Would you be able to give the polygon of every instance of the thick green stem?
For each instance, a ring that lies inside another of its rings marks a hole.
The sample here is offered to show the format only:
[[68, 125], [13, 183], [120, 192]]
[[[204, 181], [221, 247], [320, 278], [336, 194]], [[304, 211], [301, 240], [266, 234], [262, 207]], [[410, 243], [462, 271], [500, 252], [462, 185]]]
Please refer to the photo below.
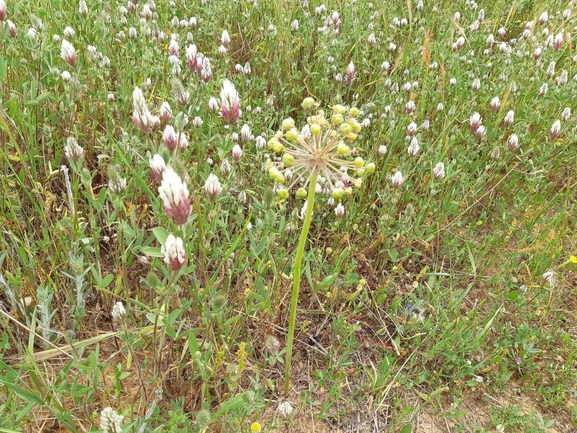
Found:
[[296, 254], [293, 275], [293, 287], [291, 299], [291, 304], [289, 320], [289, 327], [286, 346], [285, 369], [285, 373], [284, 394], [287, 395], [290, 387], [290, 379], [292, 355], [296, 316], [300, 285], [301, 275], [301, 266], [309, 230], [311, 224], [315, 198], [316, 186], [318, 175], [316, 169], [311, 175], [307, 199], [307, 205]]

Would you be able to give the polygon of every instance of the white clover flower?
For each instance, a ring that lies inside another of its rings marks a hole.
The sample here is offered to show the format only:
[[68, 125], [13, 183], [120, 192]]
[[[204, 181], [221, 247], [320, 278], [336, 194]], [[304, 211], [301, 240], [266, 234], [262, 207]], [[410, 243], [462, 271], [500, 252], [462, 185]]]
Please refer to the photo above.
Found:
[[517, 134], [514, 134], [514, 133], [509, 137], [508, 142], [508, 148], [512, 151], [516, 150], [519, 146], [519, 140]]
[[76, 51], [71, 43], [65, 39], [62, 39], [61, 46], [61, 58], [71, 66], [75, 66], [77, 62], [77, 56]]
[[220, 94], [220, 101], [222, 116], [229, 124], [235, 124], [238, 120], [240, 116], [240, 99], [234, 85], [227, 79], [223, 80], [222, 88]]
[[164, 261], [168, 266], [170, 270], [176, 271], [180, 270], [183, 266], [186, 260], [186, 252], [184, 248], [183, 241], [180, 237], [176, 237], [171, 234], [169, 234], [165, 243], [161, 248], [161, 253], [163, 256]]
[[217, 176], [212, 173], [208, 176], [205, 182], [204, 188], [207, 195], [211, 200], [215, 200], [221, 193], [223, 189], [221, 185]]
[[70, 159], [74, 161], [78, 161], [83, 155], [83, 149], [78, 143], [75, 137], [68, 137], [66, 141], [65, 149], [65, 156]]
[[407, 150], [409, 155], [412, 156], [417, 156], [420, 150], [420, 147], [418, 143], [418, 139], [416, 137], [412, 137], [410, 144]]
[[121, 433], [122, 428], [121, 424], [124, 417], [118, 414], [115, 410], [110, 407], [108, 407], [102, 410], [100, 419], [101, 429], [106, 433]]
[[208, 107], [211, 112], [216, 112], [220, 107], [220, 105], [218, 99], [215, 97], [210, 97], [209, 101], [208, 102]]
[[380, 145], [378, 149], [378, 154], [382, 156], [386, 154], [387, 152], [387, 146], [385, 145]]
[[343, 217], [345, 213], [345, 209], [342, 203], [338, 203], [334, 210], [336, 216], [340, 218], [341, 217]]
[[292, 413], [293, 412], [293, 408], [290, 402], [286, 400], [279, 404], [277, 410], [280, 416], [284, 418], [288, 418]]
[[64, 36], [70, 39], [74, 37], [75, 36], [75, 32], [73, 28], [69, 26], [67, 26], [64, 30], [63, 32]]
[[223, 30], [221, 37], [221, 43], [226, 47], [228, 47], [230, 44], [231, 40], [229, 34], [227, 30]]
[[172, 219], [175, 224], [180, 225], [184, 224], [187, 222], [191, 212], [191, 205], [188, 198], [189, 192], [186, 184], [180, 177], [171, 167], [167, 167], [164, 171], [161, 184], [158, 189], [159, 195], [163, 202], [163, 205], [168, 216]]
[[514, 117], [515, 113], [514, 110], [509, 110], [503, 121], [503, 122], [505, 125], [506, 126], [511, 126], [514, 121]]
[[72, 79], [72, 76], [69, 71], [63, 71], [61, 75], [63, 81], [68, 82]]
[[116, 302], [112, 309], [112, 317], [114, 321], [118, 322], [122, 322], [125, 317], [126, 317], [127, 313], [124, 306], [122, 302]]
[[402, 173], [399, 171], [398, 171], [392, 176], [391, 177], [391, 182], [393, 186], [393, 187], [397, 188], [403, 185], [404, 181], [404, 179]]
[[433, 175], [435, 179], [439, 180], [445, 177], [444, 163], [442, 162], [438, 162], [434, 168], [433, 171]]
[[154, 179], [157, 181], [161, 181], [163, 177], [164, 172], [167, 166], [164, 160], [161, 155], [155, 154], [149, 161], [150, 166], [153, 174]]

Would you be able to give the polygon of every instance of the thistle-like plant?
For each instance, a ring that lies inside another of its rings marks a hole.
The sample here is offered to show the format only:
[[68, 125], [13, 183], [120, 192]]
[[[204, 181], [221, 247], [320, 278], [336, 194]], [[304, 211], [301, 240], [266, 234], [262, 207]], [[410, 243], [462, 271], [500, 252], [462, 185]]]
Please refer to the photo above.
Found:
[[[375, 167], [374, 163], [366, 164], [360, 155], [361, 149], [357, 147], [351, 148], [348, 143], [355, 142], [361, 129], [361, 124], [355, 119], [360, 110], [339, 105], [333, 106], [331, 118], [325, 117], [325, 112], [319, 108], [312, 98], [305, 98], [301, 106], [311, 114], [307, 118], [307, 123], [300, 132], [296, 129], [294, 119], [288, 118], [282, 122], [282, 130], [269, 140], [268, 147], [276, 153], [277, 158], [268, 161], [268, 174], [274, 182], [278, 196], [282, 199], [288, 198], [289, 190], [300, 182], [297, 196], [302, 198], [307, 197], [302, 214], [303, 223], [295, 258], [288, 334], [286, 348], [284, 393], [288, 394], [290, 383], [290, 373], [297, 307], [300, 284], [302, 261], [307, 238], [312, 219], [318, 176], [323, 176], [329, 184], [333, 198], [340, 202], [344, 196], [352, 194], [352, 186], [359, 187], [363, 184], [361, 177], [366, 173], [374, 173]], [[293, 180], [289, 187], [284, 187], [289, 177]]]

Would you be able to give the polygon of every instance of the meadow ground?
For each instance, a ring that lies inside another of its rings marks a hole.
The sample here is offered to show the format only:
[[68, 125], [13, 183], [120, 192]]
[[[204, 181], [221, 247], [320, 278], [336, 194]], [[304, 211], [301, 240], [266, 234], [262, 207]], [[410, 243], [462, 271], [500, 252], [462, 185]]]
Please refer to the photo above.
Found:
[[575, 104], [577, 93], [577, 3], [573, 0], [416, 1], [196, 0], [100, 1], [0, 0], [0, 321], [0, 432], [403, 432], [577, 432], [577, 121]]

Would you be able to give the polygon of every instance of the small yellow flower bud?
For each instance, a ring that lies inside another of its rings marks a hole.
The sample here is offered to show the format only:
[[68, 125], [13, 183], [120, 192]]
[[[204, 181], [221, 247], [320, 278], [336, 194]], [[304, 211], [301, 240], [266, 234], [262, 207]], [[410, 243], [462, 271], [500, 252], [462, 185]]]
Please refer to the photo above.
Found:
[[355, 172], [357, 176], [363, 176], [365, 172], [365, 169], [363, 168], [357, 168]]
[[331, 120], [334, 125], [339, 125], [343, 122], [344, 118], [342, 114], [336, 113], [335, 115], [334, 113], [331, 119]]
[[366, 165], [366, 167], [367, 173], [371, 174], [375, 172], [376, 168], [376, 165], [374, 163], [370, 163]]
[[327, 247], [325, 251], [326, 255], [331, 255], [333, 253], [333, 249], [329, 247]]
[[359, 109], [356, 107], [351, 107], [349, 112], [351, 116], [355, 117], [358, 116], [359, 112]]
[[253, 422], [251, 426], [251, 432], [255, 433], [259, 433], [261, 430], [261, 425], [257, 422]]
[[348, 195], [352, 195], [352, 189], [351, 187], [347, 187], [345, 190], [345, 194]]
[[362, 179], [358, 178], [357, 179], [353, 179], [352, 181], [355, 187], [360, 188], [362, 185]]
[[310, 130], [313, 135], [319, 135], [321, 132], [321, 126], [318, 124], [313, 124], [310, 126]]
[[303, 198], [307, 197], [307, 193], [306, 189], [305, 189], [301, 187], [296, 192], [296, 196], [299, 198]]
[[291, 154], [285, 153], [282, 158], [282, 160], [285, 166], [288, 167], [292, 165], [294, 163], [295, 159]]
[[347, 155], [350, 151], [350, 147], [345, 144], [342, 142], [340, 142], [337, 147], [337, 153], [342, 156]]
[[335, 188], [332, 192], [332, 196], [335, 200], [339, 200], [339, 201], [343, 198], [344, 194], [344, 190], [341, 188]]
[[290, 129], [285, 133], [285, 138], [290, 141], [293, 141], [297, 139], [299, 133], [294, 127]]
[[309, 109], [313, 108], [315, 103], [314, 99], [311, 97], [306, 97], [301, 104], [303, 108], [308, 110]]
[[350, 124], [345, 123], [340, 125], [340, 131], [345, 135], [347, 135], [352, 132], [352, 128]]
[[289, 194], [288, 190], [284, 188], [280, 189], [277, 192], [278, 197], [283, 200], [287, 199]]
[[357, 168], [359, 168], [363, 167], [364, 163], [364, 161], [362, 157], [357, 157], [356, 159], [355, 157], [354, 163]]
[[278, 139], [275, 137], [274, 137], [269, 140], [268, 140], [267, 144], [267, 148], [272, 149], [273, 149], [275, 144], [278, 143]]
[[278, 183], [280, 184], [284, 184], [285, 182], [285, 178], [283, 174], [279, 171], [277, 169], [277, 173], [273, 180]]
[[345, 106], [338, 104], [332, 108], [334, 113], [339, 114], [343, 114], [345, 113], [347, 108]]
[[351, 133], [347, 134], [347, 138], [352, 141], [356, 140], [358, 136], [357, 135], [357, 134], [353, 132], [349, 132]]
[[289, 118], [284, 119], [282, 122], [282, 126], [283, 130], [288, 130], [294, 127], [295, 123], [293, 119], [289, 117]]
[[284, 150], [284, 146], [279, 142], [277, 140], [277, 142], [273, 144], [272, 150], [276, 153], [280, 153]]

